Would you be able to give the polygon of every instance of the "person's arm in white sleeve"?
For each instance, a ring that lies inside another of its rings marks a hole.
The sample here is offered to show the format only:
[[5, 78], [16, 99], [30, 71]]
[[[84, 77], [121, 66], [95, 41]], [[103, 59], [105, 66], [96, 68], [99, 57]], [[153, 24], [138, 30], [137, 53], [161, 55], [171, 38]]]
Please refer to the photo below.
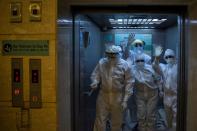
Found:
[[98, 63], [91, 75], [91, 81], [92, 81], [91, 85], [90, 85], [93, 90], [96, 90], [94, 89], [98, 88], [98, 84], [100, 83], [100, 71], [99, 66], [100, 66]]
[[130, 56], [130, 51], [132, 42], [136, 39], [134, 39], [135, 35], [133, 34], [129, 34], [127, 42], [127, 45], [123, 53], [124, 58], [123, 56], [124, 60], [127, 60]]
[[151, 60], [151, 56], [147, 55], [145, 57], [146, 64], [147, 64], [151, 65], [152, 61]]
[[155, 72], [163, 77], [162, 67], [161, 69], [160, 64], [160, 62], [159, 64], [160, 58], [161, 57], [155, 57], [155, 58], [152, 64], [152, 68], [153, 68]]
[[133, 95], [133, 87], [135, 80], [133, 76], [131, 68], [127, 67], [125, 74], [125, 93], [124, 91], [125, 95], [124, 93], [123, 104], [122, 102], [123, 105], [124, 110], [127, 106], [127, 102], [130, 96]]

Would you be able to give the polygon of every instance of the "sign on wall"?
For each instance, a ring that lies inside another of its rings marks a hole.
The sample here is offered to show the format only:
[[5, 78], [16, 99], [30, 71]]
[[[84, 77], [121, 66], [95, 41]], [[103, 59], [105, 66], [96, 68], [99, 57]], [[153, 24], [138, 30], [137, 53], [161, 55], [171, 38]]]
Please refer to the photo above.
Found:
[[11, 55], [18, 56], [48, 56], [49, 54], [49, 44], [48, 40], [3, 40], [5, 41], [1, 41], [2, 51], [2, 55], [5, 56], [13, 56]]

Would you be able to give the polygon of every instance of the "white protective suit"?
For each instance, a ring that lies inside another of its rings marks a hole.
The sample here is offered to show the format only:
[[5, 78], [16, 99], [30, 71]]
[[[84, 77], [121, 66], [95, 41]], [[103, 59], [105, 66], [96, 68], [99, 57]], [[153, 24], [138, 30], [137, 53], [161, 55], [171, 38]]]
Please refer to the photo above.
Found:
[[[135, 63], [136, 57], [140, 55], [143, 55], [145, 60], [146, 65], [147, 64], [151, 64], [151, 57], [145, 53], [144, 52], [143, 48], [144, 48], [145, 43], [142, 41], [138, 39], [136, 39], [130, 44], [133, 46], [133, 50], [130, 50], [130, 46], [129, 46], [129, 50], [125, 50], [127, 51], [124, 58], [125, 58], [128, 63], [130, 67], [134, 65]], [[124, 119], [125, 126], [124, 127], [124, 131], [128, 131], [133, 130], [136, 128], [137, 124], [137, 114], [136, 116], [137, 109], [136, 102], [135, 98], [136, 99], [134, 95], [129, 99], [128, 105], [128, 107], [129, 105], [128, 110], [125, 114]], [[128, 44], [130, 45], [129, 43], [133, 40], [128, 40]], [[128, 56], [127, 54], [128, 52]], [[135, 91], [134, 92], [135, 94]]]
[[[127, 101], [130, 95], [132, 95], [132, 83], [134, 83], [134, 79], [132, 77], [131, 70], [128, 65], [127, 62], [119, 57], [112, 58], [108, 57], [109, 58], [102, 58], [97, 65], [92, 74], [91, 77], [92, 82], [91, 87], [94, 89], [98, 87], [97, 85], [100, 84], [100, 89], [97, 100], [96, 109], [96, 118], [94, 126], [94, 131], [105, 131], [106, 129], [106, 124], [107, 120], [110, 120], [111, 124], [111, 131], [121, 131], [123, 111], [126, 106]], [[114, 53], [114, 51], [112, 50], [106, 50], [107, 53]], [[115, 53], [117, 53], [116, 50]]]
[[[159, 63], [161, 64], [159, 64], [155, 62], [154, 65], [159, 66], [155, 69], [162, 75], [164, 83], [164, 105], [166, 113], [167, 119], [168, 128], [176, 128], [176, 122], [177, 104], [177, 64], [175, 58], [175, 54], [173, 50], [169, 49], [167, 49], [164, 54], [164, 60], [168, 63], [166, 64]], [[173, 55], [173, 58], [168, 58], [169, 56], [172, 57]]]
[[156, 74], [151, 65], [146, 64], [145, 62], [137, 62], [143, 60], [145, 61], [145, 57], [142, 55], [140, 55], [136, 57], [136, 61], [134, 66], [132, 68], [133, 73], [135, 77], [135, 83], [134, 85], [136, 89], [136, 99], [137, 109], [138, 129], [140, 131], [154, 131], [156, 127], [155, 128], [156, 117], [157, 105], [159, 97], [158, 98], [159, 87], [160, 77]]

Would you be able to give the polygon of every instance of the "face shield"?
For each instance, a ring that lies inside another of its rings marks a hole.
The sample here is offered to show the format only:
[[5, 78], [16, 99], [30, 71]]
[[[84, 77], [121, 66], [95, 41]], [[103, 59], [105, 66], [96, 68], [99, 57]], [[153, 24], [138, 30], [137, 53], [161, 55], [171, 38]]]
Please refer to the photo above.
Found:
[[116, 58], [119, 56], [119, 53], [110, 53], [106, 52], [106, 56], [109, 58], [113, 58], [111, 59]]
[[137, 39], [131, 44], [134, 46], [134, 52], [138, 54], [139, 54], [143, 53], [144, 49], [144, 44], [146, 44], [142, 41]]
[[107, 47], [105, 52], [107, 57], [110, 58], [117, 58], [118, 57], [120, 52], [121, 52], [121, 47], [119, 46], [111, 45]]

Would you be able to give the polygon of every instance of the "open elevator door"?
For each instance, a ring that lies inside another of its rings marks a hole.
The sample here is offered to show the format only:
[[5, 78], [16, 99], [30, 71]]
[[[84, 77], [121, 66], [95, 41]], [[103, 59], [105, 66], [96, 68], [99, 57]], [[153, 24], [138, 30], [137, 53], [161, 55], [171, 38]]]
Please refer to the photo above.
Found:
[[[139, 26], [136, 28], [131, 26], [129, 27], [115, 27], [101, 26], [97, 20], [103, 21], [102, 17], [105, 16], [108, 18], [109, 14], [122, 14], [126, 15], [139, 14], [152, 14], [153, 16], [165, 14], [170, 14], [177, 15], [178, 31], [175, 33], [178, 33], [178, 42], [175, 48], [177, 53], [178, 61], [178, 77], [178, 99], [177, 103], [178, 107], [177, 116], [177, 131], [185, 131], [186, 125], [186, 91], [187, 89], [185, 83], [185, 75], [186, 71], [185, 69], [186, 65], [185, 58], [185, 41], [184, 22], [186, 11], [185, 6], [147, 6], [123, 6], [119, 7], [115, 6], [104, 7], [96, 6], [72, 6], [73, 20], [73, 63], [72, 95], [72, 124], [73, 131], [92, 131], [95, 117], [96, 100], [98, 91], [94, 93], [89, 97], [87, 93], [90, 88], [90, 77], [91, 73], [98, 62], [100, 58], [104, 57], [104, 53], [105, 45], [104, 44], [105, 40], [104, 35], [107, 29], [122, 29], [126, 30], [139, 29], [145, 29]], [[98, 14], [102, 14], [100, 19], [96, 19], [98, 16]], [[150, 56], [153, 53], [149, 50]], [[151, 26], [147, 27], [145, 28], [153, 28]], [[110, 40], [110, 36], [106, 38]]]

